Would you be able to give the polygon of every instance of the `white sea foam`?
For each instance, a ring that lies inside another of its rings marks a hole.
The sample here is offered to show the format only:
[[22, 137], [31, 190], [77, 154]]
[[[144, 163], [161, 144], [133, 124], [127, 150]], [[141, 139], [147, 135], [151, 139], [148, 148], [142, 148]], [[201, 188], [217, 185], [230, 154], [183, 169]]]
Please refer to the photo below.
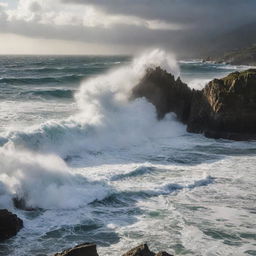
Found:
[[[255, 224], [255, 143], [218, 141], [186, 133], [184, 126], [176, 121], [174, 115], [167, 115], [163, 121], [157, 121], [154, 107], [144, 99], [129, 101], [129, 92], [144, 74], [147, 67], [159, 65], [178, 76], [179, 72], [174, 59], [162, 51], [156, 50], [134, 60], [130, 65], [110, 71], [106, 74], [82, 82], [80, 90], [76, 96], [76, 102], [79, 112], [68, 118], [61, 116], [63, 120], [49, 120], [36, 127], [20, 129], [1, 139], [2, 144], [8, 141], [0, 150], [0, 208], [7, 208], [17, 213], [24, 221], [24, 227], [15, 238], [8, 241], [3, 249], [8, 248], [6, 255], [52, 254], [86, 240], [109, 246], [98, 248], [101, 255], [119, 255], [134, 246], [147, 241], [154, 251], [165, 250], [174, 254], [178, 252], [190, 255], [223, 255], [226, 251], [231, 255], [247, 255], [246, 250], [254, 250]], [[11, 200], [13, 196], [23, 197], [29, 206], [43, 208], [46, 210], [29, 213], [14, 209]], [[33, 108], [34, 102], [28, 102], [26, 110], [32, 109], [45, 116], [45, 111], [54, 112], [54, 107], [50, 104], [44, 108]], [[8, 113], [16, 112], [14, 103]], [[211, 72], [216, 77], [224, 74]], [[6, 104], [6, 110], [10, 105]]]
[[176, 136], [185, 132], [184, 126], [175, 121], [175, 116], [167, 115], [165, 119], [160, 122], [156, 119], [155, 107], [144, 99], [140, 99], [130, 102], [129, 98], [131, 90], [139, 81], [145, 73], [148, 67], [160, 66], [177, 76], [179, 72], [175, 59], [170, 55], [160, 50], [154, 50], [143, 55], [133, 61], [130, 65], [113, 70], [106, 74], [83, 82], [79, 91], [76, 96], [79, 112], [70, 118], [62, 121], [49, 121], [36, 128], [28, 129], [24, 132], [11, 132], [7, 138], [8, 142], [1, 148], [0, 155], [3, 163], [1, 170], [1, 191], [5, 190], [7, 195], [23, 197], [29, 206], [47, 208], [68, 208], [86, 204], [105, 195], [108, 190], [103, 184], [94, 184], [79, 176], [72, 174], [66, 164], [59, 156], [64, 158], [71, 155], [89, 152], [102, 152], [108, 150], [114, 150], [118, 152], [121, 149], [146, 143], [153, 138], [169, 136]]
[[138, 99], [134, 101], [129, 101], [132, 88], [138, 83], [145, 73], [147, 68], [159, 66], [178, 77], [179, 69], [175, 60], [172, 56], [161, 50], [154, 50], [143, 55], [137, 58], [129, 65], [113, 70], [106, 74], [84, 81], [81, 86], [79, 91], [76, 96], [79, 112], [68, 119], [61, 121], [49, 121], [41, 125], [36, 129], [31, 129], [24, 132], [18, 132], [10, 133], [8, 137], [9, 141], [8, 144], [13, 144], [17, 148], [34, 150], [46, 153], [56, 153], [64, 157], [71, 154], [86, 150], [93, 150], [100, 151], [112, 148], [120, 148], [142, 143], [157, 136], [176, 135], [183, 134], [185, 130], [183, 125], [176, 122], [174, 115], [167, 115], [163, 121], [159, 122], [156, 117], [155, 107], [144, 99]]
[[88, 181], [84, 176], [72, 174], [70, 170], [62, 159], [55, 155], [41, 155], [29, 152], [19, 151], [13, 149], [9, 147], [0, 148], [0, 160], [1, 164], [0, 177], [0, 208], [10, 206], [11, 198], [16, 197], [24, 199], [28, 207], [38, 207], [46, 209], [63, 208], [74, 208], [85, 205], [97, 199], [101, 199], [106, 196], [110, 189], [103, 183]]
[[204, 88], [209, 81], [211, 81], [211, 79], [202, 79], [198, 78], [196, 79], [191, 79], [188, 83], [189, 87], [193, 89], [200, 90]]

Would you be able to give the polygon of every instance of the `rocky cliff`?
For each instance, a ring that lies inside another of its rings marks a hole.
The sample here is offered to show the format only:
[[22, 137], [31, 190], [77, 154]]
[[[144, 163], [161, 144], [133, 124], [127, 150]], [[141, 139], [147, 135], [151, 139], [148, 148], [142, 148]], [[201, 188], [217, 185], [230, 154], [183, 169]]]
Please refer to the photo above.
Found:
[[160, 68], [149, 69], [144, 77], [137, 86], [133, 89], [132, 98], [145, 97], [156, 107], [159, 119], [169, 112], [173, 112], [177, 115], [177, 119], [187, 125], [187, 132], [202, 133], [207, 137], [231, 139], [236, 140], [252, 140], [256, 139], [256, 69], [252, 69], [245, 71], [232, 73], [226, 77], [221, 79], [215, 79], [205, 86], [204, 90], [192, 90], [179, 79], [175, 80], [173, 76]]

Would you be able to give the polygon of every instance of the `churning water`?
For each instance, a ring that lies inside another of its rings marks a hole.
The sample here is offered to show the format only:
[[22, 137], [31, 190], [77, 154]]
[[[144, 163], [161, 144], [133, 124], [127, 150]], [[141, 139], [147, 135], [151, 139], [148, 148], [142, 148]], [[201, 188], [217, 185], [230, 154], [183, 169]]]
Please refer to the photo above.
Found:
[[[193, 88], [201, 88], [212, 78], [221, 77], [235, 70], [246, 68], [195, 61], [176, 62], [172, 56], [160, 50], [154, 50], [134, 59], [125, 56], [99, 57], [92, 56], [82, 57], [63, 56], [31, 57], [0, 56], [0, 146], [0, 208], [8, 208], [24, 220], [24, 228], [13, 238], [0, 244], [0, 255], [48, 255], [83, 242], [97, 242], [100, 255], [119, 255], [142, 242], [147, 242], [152, 249], [168, 251], [177, 255], [256, 255], [256, 171], [256, 143], [208, 139], [200, 135], [186, 133], [186, 127], [178, 122], [173, 114], [169, 114], [162, 121], [157, 120], [154, 106], [142, 98], [131, 102], [129, 98], [131, 90], [143, 76], [147, 67], [160, 66], [175, 75], [179, 76]], [[11, 201], [14, 196], [24, 198], [28, 206], [37, 209], [29, 212], [15, 209]]]

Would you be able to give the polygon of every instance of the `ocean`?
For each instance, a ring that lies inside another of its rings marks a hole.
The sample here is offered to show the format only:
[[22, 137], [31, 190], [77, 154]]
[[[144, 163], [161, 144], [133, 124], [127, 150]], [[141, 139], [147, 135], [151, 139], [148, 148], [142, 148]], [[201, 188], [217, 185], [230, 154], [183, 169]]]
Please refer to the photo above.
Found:
[[[200, 134], [187, 133], [185, 126], [177, 121], [174, 114], [170, 113], [161, 121], [157, 120], [155, 108], [143, 98], [130, 101], [129, 97], [132, 89], [143, 76], [148, 67], [159, 66], [179, 77], [192, 88], [201, 89], [210, 79], [223, 77], [231, 72], [248, 68], [244, 66], [233, 66], [224, 64], [204, 63], [200, 60], [176, 61], [172, 55], [160, 50], [155, 50], [134, 58], [127, 56], [0, 56], [0, 208], [6, 208], [15, 213], [24, 221], [24, 227], [15, 237], [0, 244], [0, 255], [15, 255], [19, 256], [36, 255], [50, 255], [83, 242], [97, 243], [99, 255], [110, 256], [118, 256], [141, 243], [147, 242], [152, 251], [165, 250], [176, 255], [201, 256], [230, 255], [256, 255], [256, 171], [256, 142], [238, 142], [220, 139], [209, 139]], [[12, 197], [24, 198], [28, 207], [36, 208], [33, 212], [16, 209], [12, 202]]]

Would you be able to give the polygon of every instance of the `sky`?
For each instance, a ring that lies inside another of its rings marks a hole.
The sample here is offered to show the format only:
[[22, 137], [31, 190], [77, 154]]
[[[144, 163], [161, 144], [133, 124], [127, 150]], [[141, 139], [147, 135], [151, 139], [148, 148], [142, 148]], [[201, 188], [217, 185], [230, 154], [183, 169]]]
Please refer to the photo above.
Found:
[[0, 0], [0, 54], [133, 54], [148, 48], [160, 47], [178, 53], [192, 51], [199, 48], [200, 43], [207, 42], [213, 36], [233, 30], [243, 25], [256, 21], [256, 0]]

